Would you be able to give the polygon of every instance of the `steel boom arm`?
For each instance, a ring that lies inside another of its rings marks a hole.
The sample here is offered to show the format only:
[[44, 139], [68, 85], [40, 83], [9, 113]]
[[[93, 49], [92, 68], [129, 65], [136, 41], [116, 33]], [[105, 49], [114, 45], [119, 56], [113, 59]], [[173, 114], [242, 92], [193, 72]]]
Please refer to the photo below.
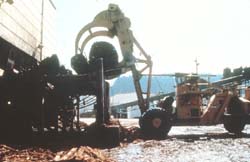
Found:
[[[123, 57], [123, 61], [119, 63], [119, 68], [121, 68], [123, 73], [132, 70], [133, 79], [138, 100], [138, 104], [142, 113], [148, 109], [149, 105], [149, 99], [150, 95], [151, 83], [152, 63], [151, 58], [143, 49], [133, 35], [132, 31], [130, 29], [130, 22], [129, 18], [125, 17], [124, 15], [118, 6], [114, 4], [110, 4], [107, 10], [101, 12], [95, 17], [93, 21], [82, 28], [79, 32], [76, 38], [75, 43], [75, 54], [82, 53], [86, 45], [92, 38], [100, 36], [106, 36], [112, 38], [116, 35], [118, 39]], [[147, 70], [148, 70], [148, 79], [147, 83], [146, 92], [142, 92], [142, 88], [140, 82], [141, 74]], [[140, 51], [142, 59], [136, 58], [133, 54], [133, 43]], [[143, 64], [143, 69], [137, 69], [136, 64]], [[92, 29], [102, 27], [102, 30], [98, 31], [95, 31]], [[83, 36], [87, 34], [84, 40]], [[146, 94], [146, 96], [143, 95]]]

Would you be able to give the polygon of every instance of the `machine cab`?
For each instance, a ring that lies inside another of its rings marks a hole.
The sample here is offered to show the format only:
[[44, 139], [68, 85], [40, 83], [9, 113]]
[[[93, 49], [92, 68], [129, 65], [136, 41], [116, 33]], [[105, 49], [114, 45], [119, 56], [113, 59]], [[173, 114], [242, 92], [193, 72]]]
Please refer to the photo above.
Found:
[[199, 119], [202, 114], [202, 106], [203, 108], [202, 102], [203, 104], [202, 99], [205, 93], [201, 91], [203, 85], [204, 86], [208, 85], [208, 82], [203, 79], [201, 79], [198, 75], [194, 74], [181, 74], [177, 73], [175, 76], [176, 84], [176, 106], [177, 118], [181, 120], [190, 119]]

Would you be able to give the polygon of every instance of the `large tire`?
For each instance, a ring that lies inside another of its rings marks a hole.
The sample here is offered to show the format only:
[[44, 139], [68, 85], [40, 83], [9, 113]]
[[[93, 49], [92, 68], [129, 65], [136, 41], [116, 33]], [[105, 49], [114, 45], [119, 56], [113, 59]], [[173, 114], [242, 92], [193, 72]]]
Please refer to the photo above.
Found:
[[223, 120], [224, 128], [230, 133], [238, 134], [241, 133], [245, 126], [246, 122], [246, 115], [242, 106], [242, 102], [237, 96], [233, 96], [230, 100], [228, 104], [228, 106], [225, 113], [224, 114]]
[[230, 133], [236, 134], [240, 134], [243, 130], [245, 126], [246, 122], [246, 120], [245, 115], [236, 115], [228, 114], [224, 114], [223, 120], [224, 126], [225, 129]]
[[143, 114], [139, 120], [139, 124], [143, 135], [145, 138], [152, 139], [164, 139], [167, 135], [171, 128], [171, 120], [170, 116], [165, 110], [157, 108], [158, 109], [151, 109], [147, 111]]

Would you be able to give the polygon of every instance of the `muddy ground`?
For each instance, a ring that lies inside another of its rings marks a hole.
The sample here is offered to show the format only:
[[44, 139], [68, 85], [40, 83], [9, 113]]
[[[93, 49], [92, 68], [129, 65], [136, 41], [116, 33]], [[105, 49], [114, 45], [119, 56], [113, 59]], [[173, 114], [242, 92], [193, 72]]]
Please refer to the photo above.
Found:
[[[0, 161], [67, 161], [71, 160], [80, 161], [107, 161], [130, 162], [134, 161], [139, 162], [192, 162], [204, 162], [208, 161], [225, 162], [246, 162], [250, 161], [250, 125], [246, 126], [243, 134], [237, 136], [228, 134], [224, 129], [222, 125], [218, 125], [214, 126], [197, 126], [177, 127], [173, 127], [170, 132], [168, 137], [164, 140], [159, 141], [155, 140], [149, 140], [145, 141], [141, 139], [135, 138], [138, 136], [133, 136], [135, 134], [128, 134], [134, 137], [129, 140], [123, 140], [119, 147], [108, 149], [98, 149], [85, 146], [72, 146], [66, 145], [61, 147], [55, 146], [50, 147], [28, 146], [0, 145]], [[131, 120], [120, 120], [120, 123], [125, 127], [138, 127], [138, 122], [136, 118]], [[83, 121], [90, 124], [93, 120], [92, 119], [87, 119]]]

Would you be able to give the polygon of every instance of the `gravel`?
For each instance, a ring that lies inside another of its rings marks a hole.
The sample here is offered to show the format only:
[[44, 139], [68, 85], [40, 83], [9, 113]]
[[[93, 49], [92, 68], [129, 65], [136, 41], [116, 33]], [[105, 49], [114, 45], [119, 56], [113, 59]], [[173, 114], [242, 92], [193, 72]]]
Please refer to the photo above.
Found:
[[115, 160], [119, 162], [129, 162], [133, 161], [142, 162], [208, 162], [214, 161], [219, 162], [246, 162], [250, 161], [250, 126], [246, 126], [244, 133], [238, 136], [228, 134], [224, 129], [222, 125], [215, 126], [203, 126], [181, 127], [173, 127], [167, 139], [161, 141], [151, 140], [148, 141], [136, 140], [132, 143], [123, 145], [116, 148], [103, 150]]
[[108, 149], [98, 149], [85, 146], [69, 146], [67, 145], [63, 146], [52, 145], [43, 147], [35, 146], [17, 146], [0, 144], [0, 161], [16, 161], [20, 162], [25, 161], [29, 162], [34, 161], [83, 161], [92, 162], [96, 161], [103, 162], [112, 162], [116, 161], [121, 162], [130, 162], [134, 161], [139, 162], [206, 162], [214, 161], [219, 162], [246, 162], [250, 161], [250, 125], [247, 125], [243, 133], [239, 135], [228, 134], [223, 127], [223, 125], [209, 126], [186, 126], [173, 127], [170, 132], [168, 137], [164, 140], [149, 140], [145, 141], [139, 138], [138, 129], [136, 120], [120, 120], [120, 123], [126, 127], [123, 134], [124, 138], [119, 147]]

